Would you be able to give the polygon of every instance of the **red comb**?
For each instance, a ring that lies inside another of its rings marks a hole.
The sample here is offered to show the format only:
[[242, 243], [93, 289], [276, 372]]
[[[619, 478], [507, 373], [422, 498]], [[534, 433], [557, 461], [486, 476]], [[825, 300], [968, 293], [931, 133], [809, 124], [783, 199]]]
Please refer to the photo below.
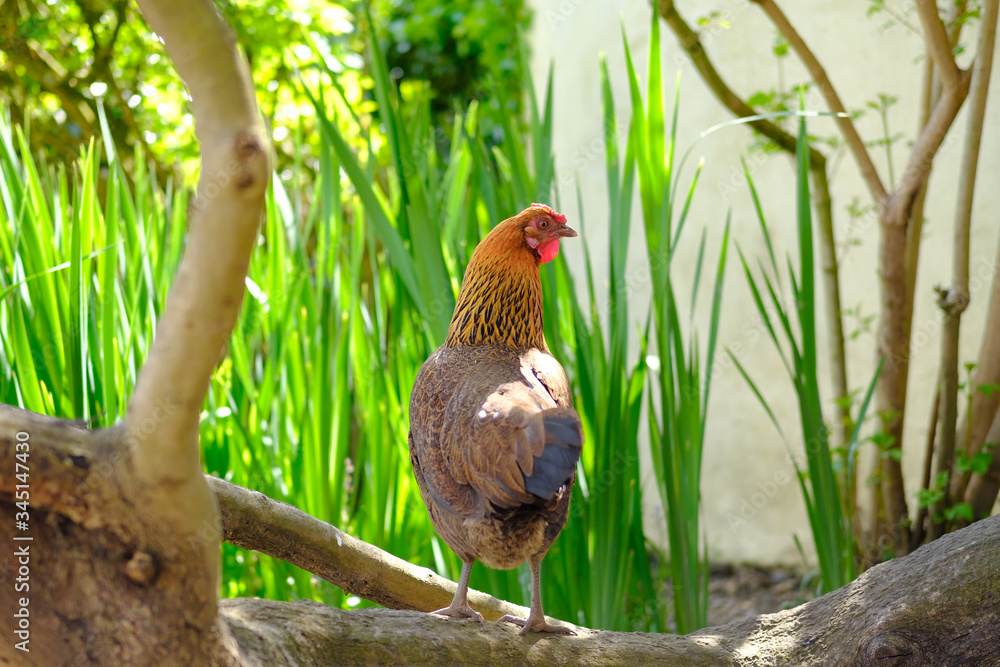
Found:
[[566, 216], [555, 211], [547, 205], [539, 203], [532, 203], [530, 207], [537, 207], [543, 209], [552, 216], [555, 221], [565, 224], [567, 220]]

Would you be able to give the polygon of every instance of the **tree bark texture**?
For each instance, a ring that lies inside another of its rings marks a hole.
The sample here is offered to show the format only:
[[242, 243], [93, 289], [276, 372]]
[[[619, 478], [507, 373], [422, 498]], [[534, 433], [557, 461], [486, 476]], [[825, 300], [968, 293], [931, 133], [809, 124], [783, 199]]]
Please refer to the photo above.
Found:
[[[6, 544], [13, 544], [16, 433], [30, 432], [33, 498], [29, 521], [30, 549], [30, 654], [15, 649], [12, 639], [17, 626], [11, 594], [20, 566], [7, 548], [0, 562], [0, 584], [5, 590], [0, 629], [0, 664], [49, 665], [203, 665], [430, 664], [536, 664], [799, 665], [863, 665], [998, 664], [1000, 652], [996, 631], [1000, 617], [1000, 516], [981, 521], [895, 560], [873, 567], [848, 586], [796, 608], [682, 636], [577, 629], [578, 637], [518, 636], [515, 625], [438, 618], [414, 611], [338, 610], [315, 603], [241, 599], [220, 601], [216, 619], [198, 617], [205, 604], [188, 582], [202, 545], [178, 543], [148, 523], [148, 508], [134, 502], [130, 460], [123, 429], [91, 431], [5, 406], [0, 408], [0, 524]], [[218, 496], [226, 540], [285, 557], [368, 598], [404, 609], [430, 609], [451, 597], [455, 584], [393, 557], [291, 507], [211, 478], [208, 487]], [[527, 611], [481, 594], [470, 599], [490, 618]], [[209, 525], [206, 540], [216, 535]]]

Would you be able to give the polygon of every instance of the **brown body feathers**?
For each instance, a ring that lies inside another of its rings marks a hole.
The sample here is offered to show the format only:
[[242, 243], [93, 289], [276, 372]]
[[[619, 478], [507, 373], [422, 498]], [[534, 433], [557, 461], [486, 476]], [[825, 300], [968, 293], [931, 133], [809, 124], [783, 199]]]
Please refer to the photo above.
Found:
[[[542, 332], [542, 296], [538, 265], [555, 257], [560, 238], [575, 236], [563, 217], [543, 205], [534, 205], [520, 214], [499, 224], [477, 247], [467, 269], [445, 345], [438, 349], [420, 369], [411, 395], [409, 447], [414, 474], [436, 530], [469, 568], [476, 558], [495, 568], [508, 569], [530, 559], [533, 573], [566, 521], [574, 475], [582, 444], [582, 431], [564, 370], [548, 352]], [[545, 623], [534, 580], [531, 615], [525, 629], [560, 631]], [[453, 605], [441, 613], [477, 617], [464, 600], [468, 571], [463, 568], [463, 580]]]

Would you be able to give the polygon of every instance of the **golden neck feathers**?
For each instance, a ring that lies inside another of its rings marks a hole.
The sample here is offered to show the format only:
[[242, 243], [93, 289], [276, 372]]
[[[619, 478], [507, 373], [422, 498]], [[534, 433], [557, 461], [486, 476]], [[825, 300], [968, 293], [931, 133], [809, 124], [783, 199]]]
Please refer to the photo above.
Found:
[[519, 350], [533, 348], [544, 349], [542, 295], [538, 255], [526, 244], [522, 225], [511, 219], [500, 224], [477, 246], [467, 268], [446, 340], [447, 347], [467, 345], [493, 345]]

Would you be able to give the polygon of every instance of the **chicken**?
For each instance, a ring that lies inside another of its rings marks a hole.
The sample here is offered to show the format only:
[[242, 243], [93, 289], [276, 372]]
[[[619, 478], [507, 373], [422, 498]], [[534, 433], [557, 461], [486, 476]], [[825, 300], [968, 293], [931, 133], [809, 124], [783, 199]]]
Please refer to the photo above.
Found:
[[536, 204], [497, 225], [476, 248], [466, 271], [445, 344], [430, 356], [418, 373], [411, 396], [409, 446], [414, 475], [437, 532], [464, 562], [453, 603], [435, 614], [484, 620], [467, 602], [469, 573], [476, 559], [495, 569], [512, 569], [528, 559], [532, 577], [531, 607], [527, 620], [508, 615], [500, 619], [522, 626], [521, 634], [543, 632], [574, 634], [567, 628], [546, 623], [540, 593], [540, 563], [566, 522], [583, 437], [580, 417], [573, 408], [569, 384], [561, 365], [550, 355], [543, 336], [542, 296], [538, 265], [556, 258], [561, 238], [578, 236], [561, 214], [542, 204]]

